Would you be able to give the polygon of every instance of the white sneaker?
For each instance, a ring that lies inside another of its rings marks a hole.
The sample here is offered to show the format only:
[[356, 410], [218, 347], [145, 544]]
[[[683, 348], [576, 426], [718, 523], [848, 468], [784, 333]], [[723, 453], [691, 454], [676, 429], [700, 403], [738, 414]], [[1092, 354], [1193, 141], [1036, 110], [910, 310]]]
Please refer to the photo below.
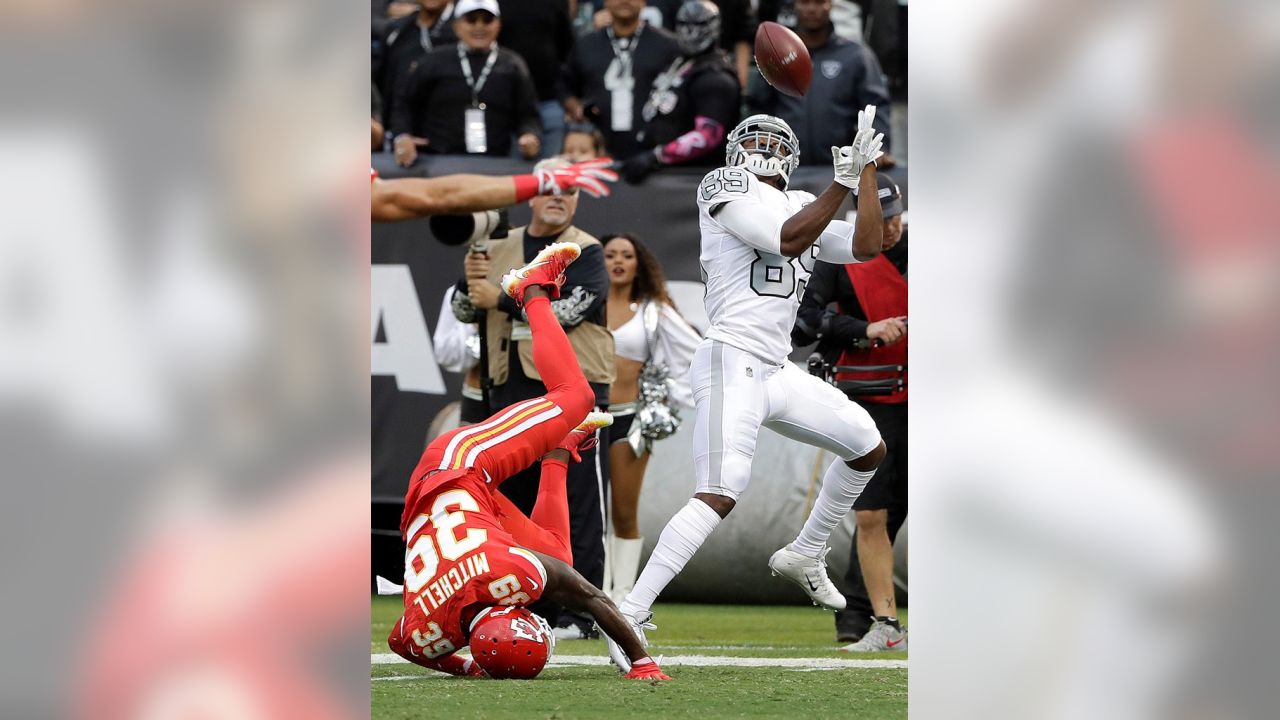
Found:
[[[633, 631], [644, 647], [648, 647], [647, 639], [645, 634], [645, 630], [656, 630], [656, 626], [651, 621], [653, 613], [646, 611], [637, 611], [633, 614], [622, 613]], [[601, 634], [606, 638], [610, 660], [624, 673], [629, 672], [631, 668], [631, 662], [624, 650], [617, 642], [601, 629]]]
[[802, 588], [815, 604], [834, 611], [843, 610], [846, 606], [846, 600], [830, 580], [826, 571], [825, 557], [830, 548], [825, 548], [818, 558], [807, 557], [791, 550], [786, 546], [773, 554], [768, 563], [773, 575], [787, 578]]
[[898, 630], [888, 623], [875, 620], [867, 633], [858, 641], [840, 648], [840, 652], [891, 652], [906, 651], [908, 648], [907, 629]]

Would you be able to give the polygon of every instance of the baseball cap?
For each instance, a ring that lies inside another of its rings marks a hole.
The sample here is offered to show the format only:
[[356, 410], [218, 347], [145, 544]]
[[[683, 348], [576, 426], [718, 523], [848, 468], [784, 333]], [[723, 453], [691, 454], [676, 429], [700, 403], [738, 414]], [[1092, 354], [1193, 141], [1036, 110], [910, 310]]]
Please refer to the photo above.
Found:
[[454, 4], [454, 17], [460, 17], [466, 15], [467, 13], [479, 10], [487, 11], [495, 16], [500, 16], [500, 9], [497, 0], [460, 0]]
[[[901, 191], [896, 182], [888, 175], [882, 172], [877, 172], [878, 195], [881, 205], [883, 218], [887, 219], [904, 213]], [[856, 186], [852, 191], [856, 198], [858, 191]]]

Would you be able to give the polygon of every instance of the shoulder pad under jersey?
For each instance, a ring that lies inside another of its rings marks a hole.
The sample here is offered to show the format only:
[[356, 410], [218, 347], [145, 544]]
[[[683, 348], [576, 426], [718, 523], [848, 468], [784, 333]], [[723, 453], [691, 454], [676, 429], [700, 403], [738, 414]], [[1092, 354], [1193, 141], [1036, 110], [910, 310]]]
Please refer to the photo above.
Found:
[[722, 167], [708, 173], [699, 185], [698, 194], [699, 205], [712, 207], [735, 200], [755, 196], [759, 179], [744, 169], [735, 167]]

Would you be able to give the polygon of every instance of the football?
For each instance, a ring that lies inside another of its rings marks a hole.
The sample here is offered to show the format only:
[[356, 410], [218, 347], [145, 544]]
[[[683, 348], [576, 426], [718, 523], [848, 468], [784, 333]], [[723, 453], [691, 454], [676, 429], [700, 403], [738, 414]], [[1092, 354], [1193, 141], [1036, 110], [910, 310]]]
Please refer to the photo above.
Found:
[[812, 76], [812, 62], [808, 51], [800, 38], [791, 30], [775, 22], [766, 21], [760, 24], [754, 41], [754, 55], [760, 73], [769, 84], [781, 92], [793, 97], [801, 97], [808, 91]]

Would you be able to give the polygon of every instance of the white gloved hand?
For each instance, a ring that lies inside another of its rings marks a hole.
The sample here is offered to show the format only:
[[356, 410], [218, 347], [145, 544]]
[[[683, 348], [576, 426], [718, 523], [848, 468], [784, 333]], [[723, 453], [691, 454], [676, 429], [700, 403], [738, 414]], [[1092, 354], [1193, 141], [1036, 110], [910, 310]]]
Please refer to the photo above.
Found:
[[873, 128], [874, 119], [877, 111], [877, 107], [873, 105], [868, 105], [862, 110], [858, 114], [857, 130], [860, 131]]
[[840, 148], [832, 147], [833, 165], [836, 182], [852, 190], [858, 186], [860, 175], [864, 166], [872, 163], [883, 154], [882, 148], [883, 134], [873, 134], [874, 130], [868, 129], [860, 131], [855, 138], [853, 145]]
[[835, 174], [835, 181], [851, 189], [857, 187], [862, 168], [882, 156], [883, 134], [875, 132], [873, 125], [877, 106], [869, 105], [858, 113], [858, 129], [852, 144], [843, 148], [832, 147], [833, 163]]

